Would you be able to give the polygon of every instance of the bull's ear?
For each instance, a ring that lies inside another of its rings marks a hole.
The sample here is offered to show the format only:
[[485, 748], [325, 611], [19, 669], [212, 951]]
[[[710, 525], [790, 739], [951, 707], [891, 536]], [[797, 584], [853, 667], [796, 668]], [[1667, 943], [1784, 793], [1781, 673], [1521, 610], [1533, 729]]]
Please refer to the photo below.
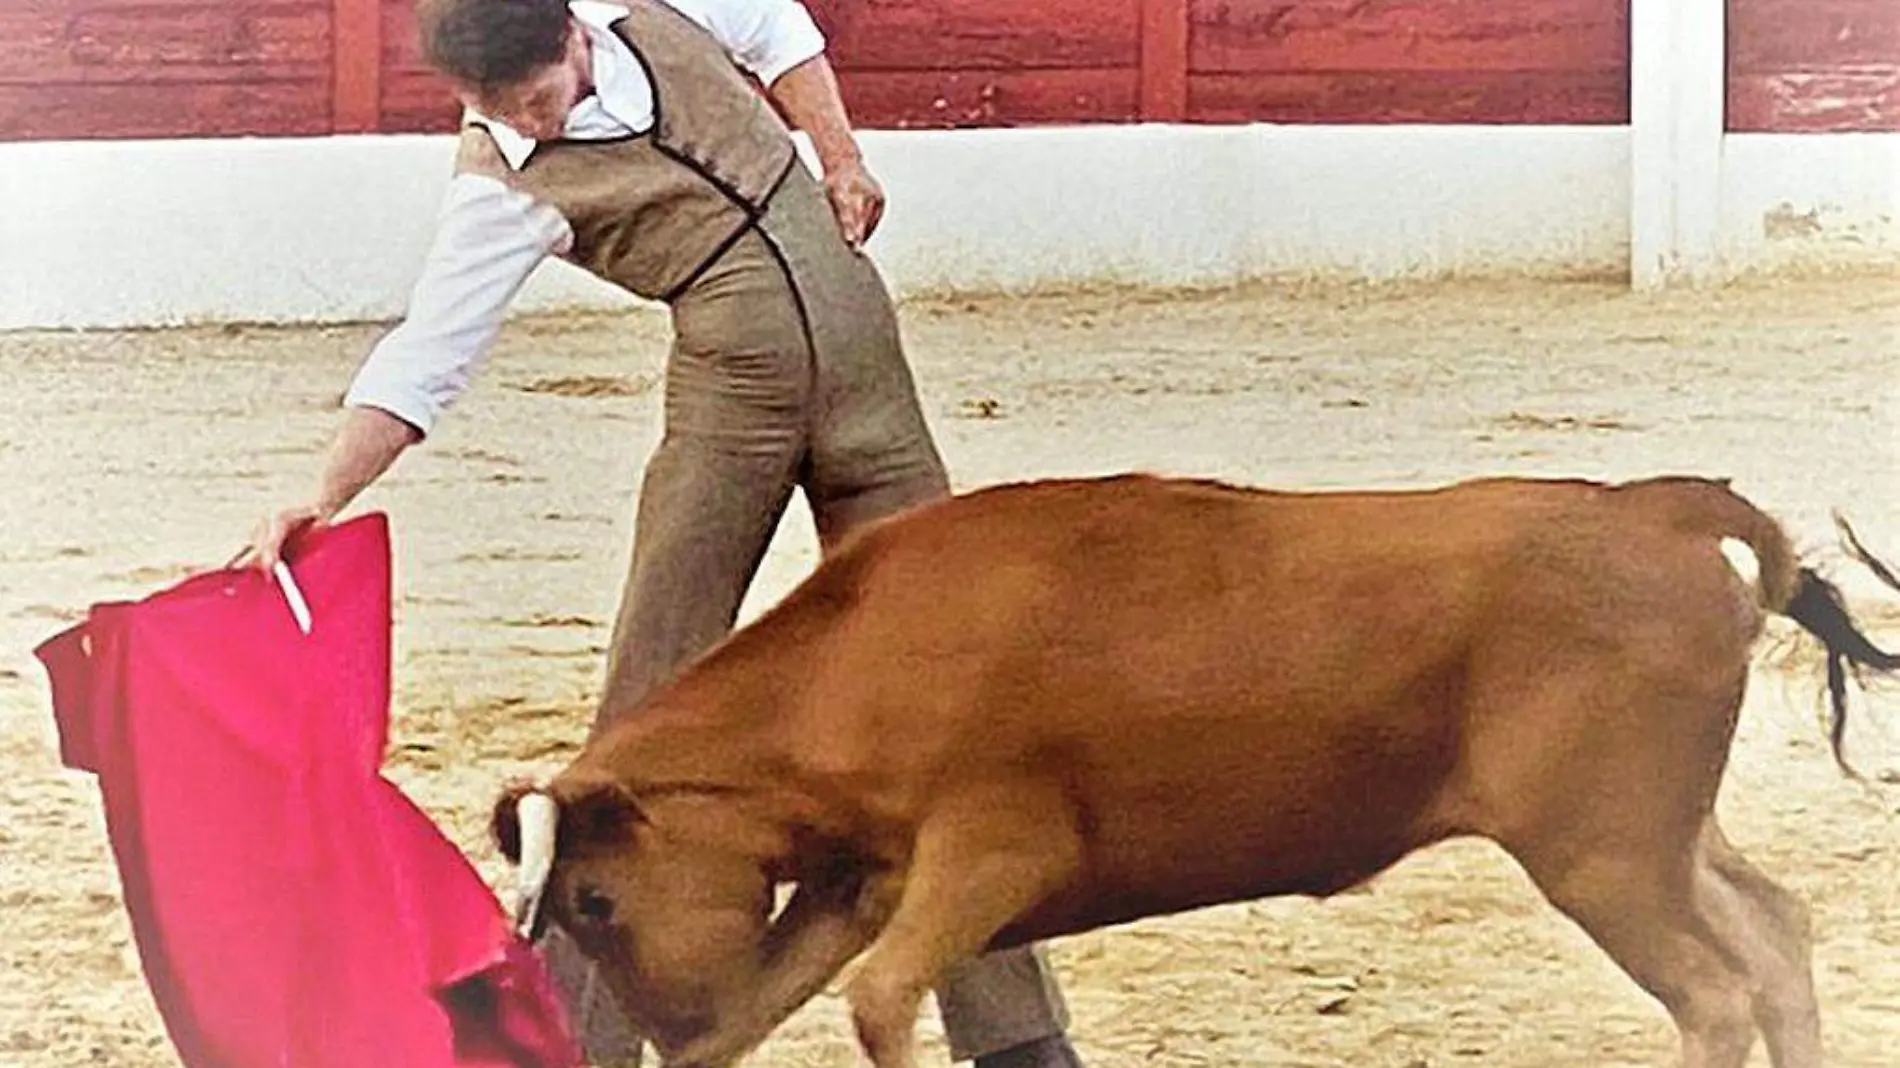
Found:
[[562, 843], [581, 848], [618, 843], [630, 838], [636, 824], [644, 820], [644, 816], [633, 794], [621, 783], [610, 778], [588, 777], [555, 781], [549, 788], [560, 807], [559, 834]]
[[510, 864], [520, 863], [521, 833], [517, 805], [521, 798], [535, 789], [534, 783], [524, 779], [518, 779], [507, 782], [495, 803], [491, 817], [490, 833], [497, 847]]

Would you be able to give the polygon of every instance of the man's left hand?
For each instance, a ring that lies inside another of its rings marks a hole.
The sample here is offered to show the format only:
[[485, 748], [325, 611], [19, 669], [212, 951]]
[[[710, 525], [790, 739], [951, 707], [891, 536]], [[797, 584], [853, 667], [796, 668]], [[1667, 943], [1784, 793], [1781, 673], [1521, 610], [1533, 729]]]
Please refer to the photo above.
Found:
[[872, 235], [881, 220], [885, 204], [885, 192], [859, 161], [852, 161], [827, 170], [825, 180], [828, 196], [846, 242], [856, 250]]

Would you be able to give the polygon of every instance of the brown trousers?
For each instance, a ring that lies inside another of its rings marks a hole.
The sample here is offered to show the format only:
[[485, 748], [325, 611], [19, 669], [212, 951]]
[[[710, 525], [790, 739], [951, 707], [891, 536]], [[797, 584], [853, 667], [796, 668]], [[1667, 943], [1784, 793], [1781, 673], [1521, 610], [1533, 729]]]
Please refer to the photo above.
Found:
[[[919, 404], [889, 293], [872, 262], [845, 245], [821, 186], [799, 164], [774, 198], [759, 226], [744, 235], [671, 307], [676, 338], [666, 372], [663, 437], [645, 471], [637, 509], [631, 567], [611, 642], [607, 679], [594, 729], [634, 710], [646, 694], [728, 634], [794, 488], [804, 491], [824, 548], [858, 525], [949, 492], [948, 479]], [[966, 1060], [1059, 1033], [1067, 1027], [1067, 1008], [1039, 946], [988, 954], [947, 976], [935, 994], [953, 1059]], [[634, 1063], [640, 1046], [601, 985], [558, 940], [549, 948], [557, 976], [570, 994], [591, 1057], [598, 1064]]]

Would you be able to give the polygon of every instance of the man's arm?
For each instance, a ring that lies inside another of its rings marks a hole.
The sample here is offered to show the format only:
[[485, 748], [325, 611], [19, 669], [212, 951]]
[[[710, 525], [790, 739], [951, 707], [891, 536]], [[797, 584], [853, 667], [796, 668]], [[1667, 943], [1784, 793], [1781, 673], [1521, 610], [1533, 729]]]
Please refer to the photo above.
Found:
[[320, 477], [316, 497], [311, 502], [283, 509], [260, 520], [254, 530], [249, 548], [239, 557], [239, 563], [269, 569], [276, 565], [289, 538], [301, 528], [326, 525], [359, 493], [385, 471], [406, 448], [422, 438], [417, 428], [377, 408], [350, 409], [330, 446]]
[[885, 201], [881, 188], [867, 171], [844, 106], [834, 72], [824, 52], [826, 41], [799, 0], [666, 0], [669, 4], [707, 28], [738, 65], [755, 75], [792, 125], [810, 135], [834, 209], [847, 241], [856, 247], [869, 237], [881, 219]]
[[508, 304], [538, 264], [572, 240], [567, 224], [553, 209], [505, 186], [506, 166], [489, 136], [480, 128], [463, 131], [453, 176], [442, 206], [435, 237], [402, 322], [378, 341], [364, 360], [344, 397], [346, 414], [328, 449], [313, 498], [261, 520], [252, 537], [251, 561], [268, 569], [278, 560], [285, 541], [301, 526], [327, 523], [393, 464], [404, 450], [425, 438], [439, 417], [465, 389], [498, 334]]
[[464, 391], [486, 357], [502, 325], [507, 306], [536, 267], [550, 254], [565, 249], [572, 236], [565, 220], [552, 208], [506, 185], [507, 167], [486, 131], [471, 127], [463, 130], [453, 177], [441, 208], [434, 240], [401, 322], [370, 350], [345, 395], [346, 406], [376, 408], [405, 421], [423, 436]]
[[866, 169], [841, 98], [833, 70], [822, 53], [795, 66], [767, 88], [794, 126], [808, 132], [822, 167], [825, 185], [847, 242], [857, 248], [874, 233], [885, 207], [884, 192]]

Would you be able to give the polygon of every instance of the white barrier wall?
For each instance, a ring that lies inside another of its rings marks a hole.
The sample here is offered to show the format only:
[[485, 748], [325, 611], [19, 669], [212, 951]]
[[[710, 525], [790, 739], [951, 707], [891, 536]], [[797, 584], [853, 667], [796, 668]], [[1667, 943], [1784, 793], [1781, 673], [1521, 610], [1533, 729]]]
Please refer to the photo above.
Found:
[[[1615, 272], [1625, 258], [1627, 131], [1612, 128], [1260, 127], [1115, 126], [1006, 130], [866, 132], [861, 139], [891, 203], [871, 250], [899, 291], [1089, 283], [1195, 284], [1262, 274], [1344, 273], [1381, 277], [1453, 271]], [[381, 319], [398, 314], [425, 249], [453, 150], [448, 137], [337, 138], [1, 144], [0, 326], [108, 326], [224, 319], [283, 320]], [[542, 270], [519, 299], [520, 308], [612, 303], [623, 297], [563, 263]]]
[[[1259, 126], [1132, 126], [864, 133], [865, 148], [892, 201], [872, 251], [899, 292], [1093, 283], [1202, 284], [1253, 276], [1336, 274], [1373, 278], [1497, 272], [1632, 278], [1639, 284], [1788, 266], [1900, 265], [1900, 135], [1718, 136], [1695, 182], [1674, 181], [1630, 127]], [[399, 314], [426, 247], [453, 144], [447, 137], [366, 137], [0, 144], [0, 328], [150, 325], [212, 320], [313, 321], [388, 319]], [[517, 308], [611, 305], [629, 298], [558, 262], [532, 279]]]
[[1805, 135], [1749, 134], [1723, 138], [1716, 258], [1720, 275], [1760, 271], [1890, 268], [1900, 264], [1900, 133]]
[[1631, 0], [1631, 282], [1642, 289], [1683, 281], [1711, 281], [1762, 270], [1851, 268], [1900, 265], [1900, 134], [1725, 134], [1727, 0]]

